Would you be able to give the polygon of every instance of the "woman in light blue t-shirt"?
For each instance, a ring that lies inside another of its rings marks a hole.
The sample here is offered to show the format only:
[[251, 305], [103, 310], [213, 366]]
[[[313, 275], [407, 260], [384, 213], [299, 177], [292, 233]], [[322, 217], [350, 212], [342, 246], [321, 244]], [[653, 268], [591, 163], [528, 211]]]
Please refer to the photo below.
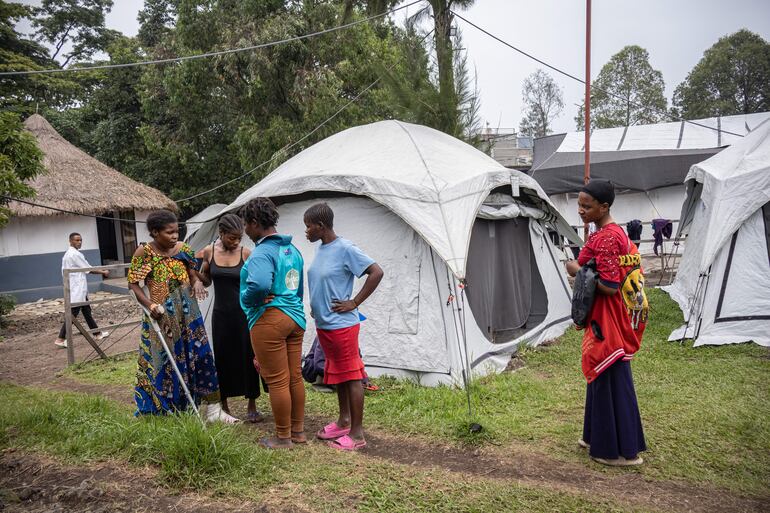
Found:
[[[337, 385], [339, 408], [338, 420], [327, 425], [316, 434], [319, 439], [328, 440], [330, 446], [343, 450], [358, 450], [366, 445], [362, 426], [364, 397], [362, 381], [366, 376], [359, 350], [359, 316], [357, 308], [378, 286], [384, 274], [380, 266], [350, 241], [336, 235], [333, 229], [334, 212], [325, 202], [310, 207], [304, 214], [307, 238], [310, 242], [323, 241], [308, 271], [308, 279], [311, 313], [316, 324], [319, 342], [325, 354], [324, 384]], [[356, 296], [351, 298], [354, 280], [367, 274], [366, 282]]]

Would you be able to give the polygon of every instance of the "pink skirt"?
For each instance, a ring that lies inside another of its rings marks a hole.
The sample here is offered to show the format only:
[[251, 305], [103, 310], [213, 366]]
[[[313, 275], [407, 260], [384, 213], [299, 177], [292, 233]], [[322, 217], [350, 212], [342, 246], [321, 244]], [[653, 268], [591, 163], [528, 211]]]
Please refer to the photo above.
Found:
[[357, 380], [363, 380], [366, 376], [363, 361], [360, 356], [358, 339], [360, 324], [348, 327], [332, 330], [317, 329], [319, 342], [325, 354], [324, 377], [324, 383], [332, 385]]

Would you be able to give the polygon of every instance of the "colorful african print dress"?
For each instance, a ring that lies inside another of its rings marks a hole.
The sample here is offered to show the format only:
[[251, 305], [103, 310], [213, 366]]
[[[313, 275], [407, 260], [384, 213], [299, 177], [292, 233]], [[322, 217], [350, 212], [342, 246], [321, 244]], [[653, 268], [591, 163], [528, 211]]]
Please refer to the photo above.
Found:
[[[204, 321], [197, 302], [191, 294], [188, 272], [188, 268], [194, 268], [196, 264], [193, 252], [187, 244], [183, 244], [179, 252], [171, 257], [159, 254], [148, 244], [143, 244], [143, 254], [133, 257], [128, 275], [128, 283], [145, 282], [152, 302], [163, 305], [165, 313], [158, 322], [167, 343], [172, 350], [178, 367], [194, 399], [198, 403], [204, 398], [208, 401], [217, 401], [219, 388], [212, 350], [205, 330]], [[163, 414], [186, 409], [189, 403], [149, 318], [145, 315], [143, 320], [135, 392], [137, 407], [136, 415], [147, 414]]]

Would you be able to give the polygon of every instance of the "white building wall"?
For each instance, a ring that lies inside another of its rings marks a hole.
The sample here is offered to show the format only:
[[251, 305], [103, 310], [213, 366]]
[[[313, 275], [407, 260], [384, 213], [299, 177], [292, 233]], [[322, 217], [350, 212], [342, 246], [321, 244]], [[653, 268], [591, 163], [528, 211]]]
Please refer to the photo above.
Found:
[[[617, 195], [611, 210], [612, 216], [618, 224], [625, 228], [626, 223], [634, 219], [640, 219], [644, 224], [642, 234], [642, 239], [653, 239], [653, 233], [650, 223], [651, 219], [661, 218], [677, 220], [681, 213], [682, 206], [686, 198], [686, 194], [684, 184], [664, 188], [656, 189], [648, 193], [640, 192], [631, 192]], [[582, 226], [582, 222], [577, 213], [577, 194], [558, 194], [550, 196], [557, 209], [572, 226]], [[672, 243], [678, 230], [678, 222], [673, 222], [673, 234], [671, 239], [664, 239], [665, 251], [671, 251]], [[653, 243], [641, 243], [639, 249], [642, 254], [653, 254]], [[578, 229], [578, 233], [582, 236], [582, 231]]]
[[63, 252], [68, 248], [68, 235], [73, 232], [79, 232], [83, 238], [82, 250], [99, 250], [96, 220], [92, 218], [79, 216], [37, 216], [35, 217], [14, 217], [9, 222], [0, 232], [0, 256], [8, 257]]
[[135, 210], [135, 220], [137, 221], [136, 225], [137, 243], [150, 242], [151, 238], [145, 222], [147, 218], [152, 211], [150, 210]]

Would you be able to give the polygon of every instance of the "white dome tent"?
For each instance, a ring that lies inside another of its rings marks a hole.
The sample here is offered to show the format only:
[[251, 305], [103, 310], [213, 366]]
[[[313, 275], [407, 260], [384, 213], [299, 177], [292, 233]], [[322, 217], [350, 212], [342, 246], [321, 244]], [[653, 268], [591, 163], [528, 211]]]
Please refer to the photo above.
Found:
[[[233, 213], [254, 197], [269, 197], [279, 206], [279, 233], [291, 233], [309, 268], [316, 250], [304, 237], [303, 212], [320, 199], [329, 203], [335, 213], [335, 232], [355, 242], [385, 269], [385, 279], [360, 310], [367, 318], [362, 325], [360, 343], [369, 374], [414, 378], [424, 385], [460, 384], [470, 372], [479, 375], [501, 371], [520, 342], [535, 345], [561, 335], [570, 324], [570, 291], [556, 251], [547, 233], [550, 229], [579, 242], [576, 234], [556, 211], [538, 184], [525, 174], [504, 167], [471, 146], [431, 128], [397, 121], [382, 121], [342, 131], [297, 154], [222, 210]], [[199, 228], [190, 243], [196, 250], [214, 238], [216, 228], [213, 220]], [[305, 339], [306, 348], [316, 334], [306, 306], [309, 321]]]
[[689, 231], [686, 248], [675, 281], [665, 289], [680, 306], [685, 316], [686, 324], [672, 333], [669, 340], [694, 339], [694, 345], [717, 345], [752, 341], [763, 346], [770, 346], [770, 121], [766, 121], [741, 140], [722, 152], [692, 167], [685, 178], [688, 194], [682, 213], [682, 231]]

